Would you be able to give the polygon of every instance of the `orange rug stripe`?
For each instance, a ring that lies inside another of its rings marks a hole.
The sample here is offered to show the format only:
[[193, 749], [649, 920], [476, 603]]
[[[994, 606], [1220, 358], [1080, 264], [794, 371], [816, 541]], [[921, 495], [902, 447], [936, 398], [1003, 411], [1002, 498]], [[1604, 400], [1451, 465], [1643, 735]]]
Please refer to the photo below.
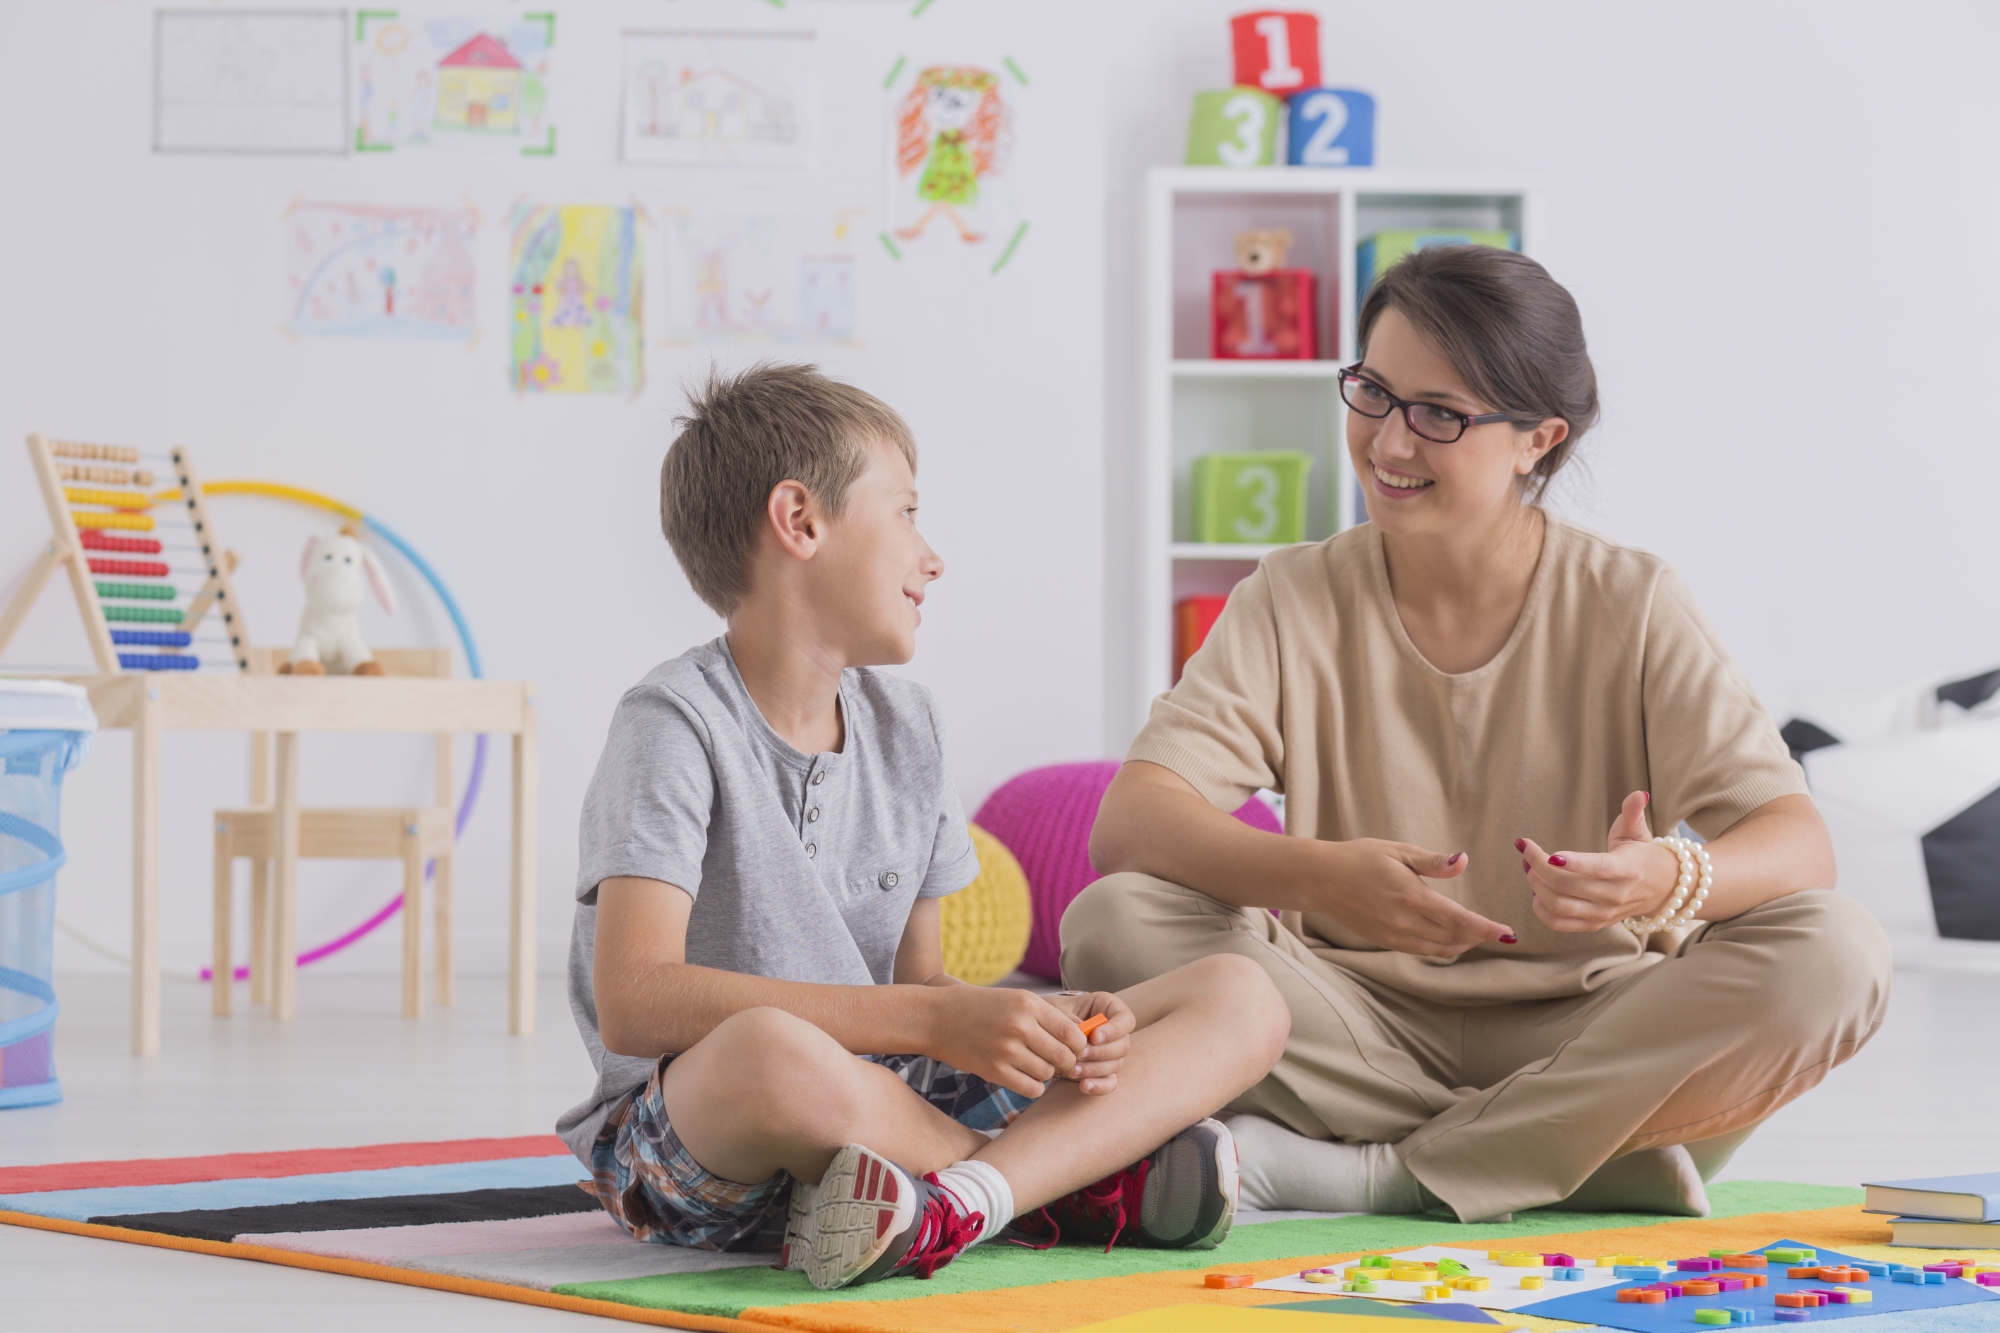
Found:
[[[743, 1320], [813, 1333], [932, 1333], [943, 1328], [959, 1333], [1059, 1333], [1141, 1310], [1184, 1304], [1249, 1305], [1278, 1303], [1285, 1294], [1250, 1289], [1210, 1290], [1202, 1285], [1203, 1271], [1251, 1272], [1260, 1281], [1351, 1258], [1369, 1250], [1238, 1264], [1219, 1262], [1208, 1270], [1152, 1273], [902, 1300], [749, 1308], [740, 1312]], [[1682, 1257], [1716, 1248], [1751, 1248], [1785, 1238], [1838, 1249], [1887, 1241], [1888, 1219], [1851, 1207], [1746, 1215], [1722, 1220], [1684, 1219], [1640, 1226], [1488, 1240], [1471, 1226], [1458, 1247]], [[1539, 1320], [1543, 1327], [1578, 1327]]]
[[255, 1152], [179, 1158], [95, 1161], [0, 1168], [0, 1194], [16, 1194], [110, 1186], [153, 1186], [252, 1178], [279, 1178], [300, 1175], [478, 1162], [569, 1153], [565, 1144], [553, 1134], [530, 1136], [389, 1144], [341, 1148]]
[[655, 1310], [552, 1293], [525, 1287], [253, 1245], [217, 1242], [0, 1210], [0, 1223], [173, 1250], [250, 1260], [538, 1306], [702, 1333], [768, 1333], [769, 1325], [742, 1320]]

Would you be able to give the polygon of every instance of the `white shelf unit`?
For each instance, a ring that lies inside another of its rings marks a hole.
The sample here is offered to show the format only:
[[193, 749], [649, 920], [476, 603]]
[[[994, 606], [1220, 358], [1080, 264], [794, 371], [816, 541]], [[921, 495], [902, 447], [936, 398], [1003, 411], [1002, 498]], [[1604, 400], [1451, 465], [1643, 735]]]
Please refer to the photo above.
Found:
[[[1299, 449], [1312, 456], [1307, 536], [1318, 541], [1365, 519], [1344, 444], [1344, 408], [1337, 391], [1336, 371], [1355, 360], [1356, 248], [1369, 234], [1397, 229], [1506, 229], [1530, 246], [1530, 190], [1519, 182], [1353, 169], [1175, 167], [1152, 169], [1148, 179], [1142, 325], [1145, 331], [1140, 494], [1140, 599], [1137, 704], [1171, 686], [1173, 605], [1189, 595], [1225, 594], [1275, 547], [1193, 542], [1190, 485], [1193, 460], [1202, 454], [1251, 449]], [[1285, 226], [1294, 238], [1286, 266], [1311, 268], [1318, 276], [1316, 321], [1321, 359], [1300, 362], [1209, 359], [1211, 274], [1235, 267], [1233, 239], [1238, 231]]]

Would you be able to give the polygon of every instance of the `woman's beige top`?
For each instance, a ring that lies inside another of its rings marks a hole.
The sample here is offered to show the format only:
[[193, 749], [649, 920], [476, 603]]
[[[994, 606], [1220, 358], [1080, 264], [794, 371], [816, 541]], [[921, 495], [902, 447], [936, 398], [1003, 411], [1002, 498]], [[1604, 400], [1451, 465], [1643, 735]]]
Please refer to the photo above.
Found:
[[1326, 959], [1380, 983], [1441, 1003], [1488, 1004], [1579, 994], [1655, 960], [1622, 925], [1590, 933], [1557, 933], [1539, 922], [1513, 840], [1529, 836], [1546, 850], [1601, 851], [1624, 796], [1650, 790], [1653, 832], [1670, 832], [1680, 820], [1712, 839], [1763, 803], [1808, 789], [1775, 726], [1678, 575], [1660, 560], [1550, 517], [1524, 609], [1504, 647], [1483, 667], [1457, 676], [1438, 671], [1413, 646], [1393, 606], [1379, 529], [1366, 524], [1324, 542], [1275, 551], [1240, 585], [1176, 688], [1159, 698], [1127, 758], [1169, 767], [1220, 809], [1234, 809], [1261, 787], [1285, 793], [1287, 834], [1340, 841], [1372, 836], [1470, 856], [1468, 870], [1434, 887], [1478, 913], [1515, 928], [1519, 944], [1480, 946], [1448, 964], [1378, 949], [1326, 914], [1286, 912], [1282, 921]]

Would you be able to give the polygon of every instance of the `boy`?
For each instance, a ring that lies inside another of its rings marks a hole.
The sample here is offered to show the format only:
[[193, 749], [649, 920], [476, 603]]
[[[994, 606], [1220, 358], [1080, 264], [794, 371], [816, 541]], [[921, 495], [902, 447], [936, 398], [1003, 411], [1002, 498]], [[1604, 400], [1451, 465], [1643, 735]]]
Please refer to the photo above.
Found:
[[[823, 1290], [903, 1272], [923, 1276], [1027, 1213], [1018, 1234], [1051, 1245], [1060, 1237], [1211, 1247], [1229, 1230], [1236, 1204], [1235, 1145], [1210, 1114], [1261, 1079], [1282, 1052], [1290, 1018], [1273, 984], [1245, 959], [1218, 955], [1123, 992], [1053, 996], [963, 985], [942, 972], [938, 899], [975, 879], [979, 867], [941, 750], [935, 709], [925, 688], [869, 668], [909, 661], [926, 588], [944, 566], [915, 528], [914, 445], [905, 423], [882, 402], [806, 367], [765, 365], [704, 386], [662, 466], [662, 529], [696, 592], [728, 622], [726, 636], [659, 666], [621, 700], [584, 808], [569, 998], [600, 1077], [591, 1098], [557, 1122], [610, 1214], [639, 1239], [725, 1250], [773, 1249]], [[1086, 1038], [1078, 1023], [1098, 1014], [1107, 1020]]]

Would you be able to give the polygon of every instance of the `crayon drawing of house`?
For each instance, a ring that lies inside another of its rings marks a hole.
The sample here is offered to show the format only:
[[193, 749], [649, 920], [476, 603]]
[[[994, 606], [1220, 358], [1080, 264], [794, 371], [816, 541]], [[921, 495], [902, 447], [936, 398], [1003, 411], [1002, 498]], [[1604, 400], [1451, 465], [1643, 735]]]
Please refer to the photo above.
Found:
[[721, 68], [673, 70], [655, 61], [639, 70], [641, 109], [636, 131], [640, 138], [662, 145], [679, 145], [696, 160], [734, 161], [748, 147], [787, 149], [797, 145], [801, 132], [798, 110], [790, 98], [770, 93]]
[[518, 134], [523, 74], [523, 66], [498, 39], [481, 32], [442, 58], [438, 67], [436, 127], [440, 129], [505, 134]]

